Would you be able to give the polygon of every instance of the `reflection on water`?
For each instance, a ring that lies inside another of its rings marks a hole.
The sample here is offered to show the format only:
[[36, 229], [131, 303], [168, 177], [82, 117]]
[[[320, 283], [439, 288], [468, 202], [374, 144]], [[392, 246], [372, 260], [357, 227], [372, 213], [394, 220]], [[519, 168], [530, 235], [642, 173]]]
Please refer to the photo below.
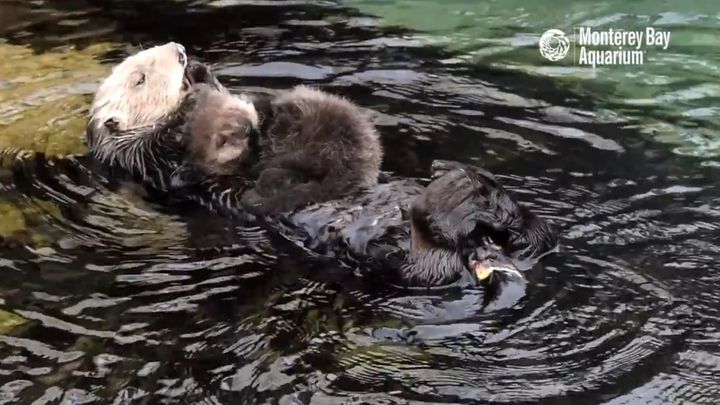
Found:
[[[445, 63], [474, 63], [510, 71], [521, 71], [532, 75], [555, 78], [561, 86], [577, 94], [594, 99], [599, 113], [618, 120], [624, 125], [651, 138], [672, 145], [674, 153], [705, 158], [699, 164], [717, 166], [720, 153], [720, 114], [716, 106], [720, 91], [720, 49], [716, 34], [720, 26], [720, 16], [716, 0], [625, 1], [621, 0], [581, 1], [570, 0], [529, 2], [521, 0], [492, 1], [452, 0], [440, 2], [429, 0], [345, 0], [344, 3], [353, 5], [368, 13], [380, 16], [383, 23], [413, 28], [420, 31], [409, 36], [411, 41], [448, 47], [455, 52]], [[574, 66], [571, 61], [552, 63], [543, 60], [537, 51], [537, 39], [548, 28], [558, 28], [571, 35], [575, 26], [603, 30], [609, 28], [643, 32], [648, 26], [671, 33], [670, 44], [666, 50], [645, 48], [645, 64], [637, 66], [589, 68]]]
[[[0, 107], [1, 146], [45, 151], [54, 158], [7, 151], [0, 172], [0, 402], [149, 403], [177, 401], [215, 403], [512, 403], [543, 400], [549, 403], [716, 403], [720, 395], [716, 379], [720, 369], [717, 274], [720, 203], [718, 174], [694, 158], [680, 156], [645, 135], [652, 123], [619, 124], [612, 114], [631, 118], [623, 108], [605, 104], [603, 82], [551, 79], [462, 61], [463, 52], [422, 42], [411, 28], [385, 27], [377, 18], [335, 5], [300, 2], [142, 2], [111, 2], [101, 9], [79, 1], [46, 4], [41, 1], [0, 3], [0, 55]], [[258, 228], [244, 227], [191, 207], [169, 207], [130, 186], [102, 178], [85, 156], [65, 156], [80, 151], [77, 142], [95, 82], [132, 47], [176, 40], [214, 65], [233, 92], [310, 83], [349, 97], [373, 111], [387, 151], [385, 168], [404, 175], [426, 175], [432, 158], [446, 158], [481, 164], [498, 174], [533, 209], [563, 227], [562, 251], [527, 273], [527, 291], [511, 291], [485, 310], [479, 305], [487, 291], [467, 290], [400, 291], [352, 276], [344, 265], [309, 256]], [[663, 108], [673, 108], [669, 101], [650, 115], [671, 122]], [[492, 25], [498, 16], [474, 16]], [[41, 133], [57, 147], [36, 140]]]

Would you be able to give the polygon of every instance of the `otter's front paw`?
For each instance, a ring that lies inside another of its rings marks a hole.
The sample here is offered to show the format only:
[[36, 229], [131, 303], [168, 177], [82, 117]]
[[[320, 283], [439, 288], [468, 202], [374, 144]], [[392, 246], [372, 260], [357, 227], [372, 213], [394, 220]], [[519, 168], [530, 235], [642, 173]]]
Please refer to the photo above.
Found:
[[184, 165], [177, 168], [172, 174], [170, 180], [170, 187], [176, 189], [182, 188], [198, 184], [203, 181], [203, 176], [194, 168], [188, 165]]
[[205, 84], [216, 90], [221, 90], [223, 87], [207, 65], [195, 60], [190, 60], [186, 68], [186, 75], [190, 80], [191, 84], [194, 86], [198, 84]]

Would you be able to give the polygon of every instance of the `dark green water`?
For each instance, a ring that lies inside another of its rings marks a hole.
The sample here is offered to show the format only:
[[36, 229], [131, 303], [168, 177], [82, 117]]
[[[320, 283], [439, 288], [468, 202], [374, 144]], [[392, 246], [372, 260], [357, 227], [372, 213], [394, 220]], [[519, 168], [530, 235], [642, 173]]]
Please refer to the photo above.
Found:
[[[391, 403], [679, 403], [717, 403], [720, 399], [720, 296], [718, 286], [720, 194], [715, 158], [717, 151], [717, 8], [713, 2], [532, 2], [276, 2], [0, 1], [0, 145], [7, 150], [0, 172], [0, 403]], [[561, 250], [527, 273], [527, 290], [502, 297], [483, 309], [478, 303], [487, 290], [403, 292], [354, 278], [341, 265], [298, 255], [256, 228], [244, 228], [199, 210], [179, 211], [143, 197], [131, 186], [118, 186], [99, 176], [82, 149], [82, 127], [95, 85], [128, 51], [172, 40], [183, 43], [192, 54], [211, 63], [232, 91], [311, 84], [351, 98], [374, 112], [386, 151], [385, 169], [407, 176], [426, 176], [431, 159], [440, 158], [480, 164], [494, 172], [530, 207], [562, 228]], [[667, 21], [678, 41], [641, 67], [591, 70], [542, 62], [533, 41], [547, 28], [593, 21], [626, 28]], [[46, 151], [48, 158], [10, 149]]]

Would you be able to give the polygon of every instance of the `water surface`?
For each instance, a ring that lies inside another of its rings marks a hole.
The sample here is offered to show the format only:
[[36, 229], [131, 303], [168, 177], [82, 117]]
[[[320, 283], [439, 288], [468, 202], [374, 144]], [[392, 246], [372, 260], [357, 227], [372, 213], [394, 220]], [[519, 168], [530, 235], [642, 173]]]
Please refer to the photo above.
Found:
[[[0, 2], [0, 145], [6, 150], [0, 168], [0, 402], [35, 403], [322, 403], [717, 403], [720, 399], [720, 324], [718, 282], [720, 191], [713, 147], [694, 148], [682, 130], [690, 128], [716, 141], [714, 114], [680, 121], [677, 114], [714, 110], [714, 94], [695, 90], [715, 88], [713, 43], [675, 48], [676, 58], [665, 56], [640, 71], [649, 76], [663, 75], [676, 84], [628, 83], [626, 70], [607, 70], [605, 75], [546, 67], [529, 39], [572, 14], [574, 23], [605, 17], [619, 25], [671, 17], [692, 44], [718, 23], [711, 3], [667, 4], [674, 12], [632, 4], [566, 2], [555, 17], [548, 2], [534, 2], [524, 15], [513, 2], [449, 3], [442, 10], [421, 11], [432, 2], [159, 2]], [[211, 63], [232, 91], [283, 88], [305, 82], [345, 96], [372, 110], [386, 149], [385, 169], [407, 176], [427, 176], [431, 160], [442, 157], [481, 165], [498, 174], [525, 204], [563, 228], [561, 251], [527, 273], [528, 290], [482, 308], [483, 290], [401, 291], [351, 276], [348, 267], [307, 256], [259, 228], [241, 226], [198, 209], [171, 207], [144, 197], [139, 189], [102, 178], [84, 153], [82, 128], [96, 83], [130, 51], [170, 40], [182, 42], [192, 53]], [[670, 141], [653, 129], [659, 121], [676, 137]], [[629, 107], [633, 98], [653, 100], [641, 108]], [[691, 66], [707, 66], [706, 76]]]

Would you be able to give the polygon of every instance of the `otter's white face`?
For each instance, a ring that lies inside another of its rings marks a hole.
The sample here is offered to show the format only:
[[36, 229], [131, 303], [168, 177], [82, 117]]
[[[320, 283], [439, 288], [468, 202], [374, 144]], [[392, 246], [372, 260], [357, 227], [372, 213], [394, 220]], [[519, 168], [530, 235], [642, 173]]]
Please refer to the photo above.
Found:
[[184, 47], [177, 43], [171, 42], [166, 44], [147, 49], [129, 57], [114, 68], [110, 76], [106, 78], [97, 91], [90, 111], [92, 119], [99, 125], [111, 126], [120, 131], [130, 130], [141, 127], [151, 125], [161, 120], [170, 113], [176, 110], [189, 92], [189, 82], [185, 76], [185, 68], [187, 64], [187, 58]]

